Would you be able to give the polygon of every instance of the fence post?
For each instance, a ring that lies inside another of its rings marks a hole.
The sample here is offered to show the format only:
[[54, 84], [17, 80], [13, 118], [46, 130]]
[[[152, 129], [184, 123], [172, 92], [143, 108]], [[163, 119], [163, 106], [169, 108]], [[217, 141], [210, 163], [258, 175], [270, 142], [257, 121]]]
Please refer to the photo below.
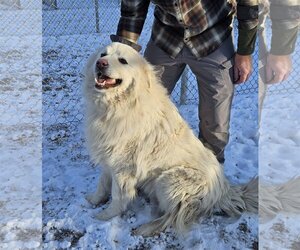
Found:
[[98, 0], [94, 0], [95, 12], [95, 18], [96, 24], [95, 22], [96, 28], [96, 33], [100, 33], [99, 20], [99, 5]]
[[188, 76], [188, 68], [186, 67], [183, 72], [181, 76], [181, 80], [180, 95], [180, 105], [188, 103], [187, 102], [187, 92]]
[[4, 0], [0, 1], [0, 3], [6, 6], [13, 7], [18, 8], [16, 9], [21, 9], [21, 0], [8, 0], [4, 1], [6, 0], [2, 1]]
[[43, 0], [42, 3], [43, 4], [47, 5], [48, 6], [52, 9], [58, 9], [57, 0]]

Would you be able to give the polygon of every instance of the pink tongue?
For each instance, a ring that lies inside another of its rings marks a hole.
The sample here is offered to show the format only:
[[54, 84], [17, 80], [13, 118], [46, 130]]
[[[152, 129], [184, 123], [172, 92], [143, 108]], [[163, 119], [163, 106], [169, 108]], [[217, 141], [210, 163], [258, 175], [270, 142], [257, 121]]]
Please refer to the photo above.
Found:
[[98, 79], [97, 82], [99, 84], [103, 84], [103, 82], [106, 86], [106, 84], [110, 85], [115, 84], [115, 79], [112, 79], [109, 78], [105, 79]]
[[106, 79], [105, 82], [105, 84], [115, 84], [115, 79]]

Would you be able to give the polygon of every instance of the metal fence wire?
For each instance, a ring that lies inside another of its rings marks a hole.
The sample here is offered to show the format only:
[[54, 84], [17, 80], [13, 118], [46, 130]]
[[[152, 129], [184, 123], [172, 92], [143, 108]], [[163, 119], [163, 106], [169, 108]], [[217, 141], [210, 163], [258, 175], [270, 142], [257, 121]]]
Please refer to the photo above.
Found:
[[[44, 105], [47, 109], [45, 120], [53, 119], [57, 122], [62, 121], [73, 122], [83, 119], [78, 105], [81, 95], [81, 74], [80, 70], [84, 67], [84, 64], [88, 56], [95, 48], [107, 45], [110, 42], [109, 35], [115, 33], [120, 14], [120, 0], [114, 0], [109, 1], [101, 0], [75, 1], [59, 0], [43, 0], [43, 92], [45, 101]], [[186, 69], [177, 84], [172, 96], [174, 102], [180, 104], [194, 104], [198, 103], [198, 93], [196, 83], [196, 79], [189, 69]], [[258, 89], [257, 85], [258, 81], [258, 51], [256, 50], [253, 56], [254, 71], [251, 77], [246, 83], [236, 86], [235, 91], [235, 95], [240, 95], [257, 94]], [[153, 18], [153, 6], [150, 6], [146, 22], [141, 36], [139, 42], [144, 49], [150, 37]], [[291, 83], [284, 84], [270, 88], [273, 93], [284, 91], [292, 91], [300, 89], [299, 84]], [[234, 32], [236, 38], [237, 25], [234, 21]], [[66, 108], [60, 103], [67, 98], [65, 102]], [[57, 110], [55, 106], [59, 106], [61, 110]], [[55, 110], [60, 112], [60, 116], [58, 116]]]
[[[43, 110], [43, 119], [50, 125], [55, 123], [65, 124], [77, 122], [83, 120], [82, 111], [81, 89], [82, 87], [82, 70], [89, 55], [98, 47], [110, 44], [109, 35], [116, 32], [120, 13], [120, 0], [91, 0], [81, 1], [59, 0], [43, 0], [42, 3], [37, 0], [26, 1], [24, 0], [7, 0], [0, 3], [1, 8], [13, 13], [6, 16], [4, 23], [0, 24], [2, 29], [1, 36], [7, 36], [17, 33], [25, 36], [31, 34], [30, 20], [19, 26], [19, 17], [32, 10], [42, 8], [42, 35], [43, 39], [42, 48], [42, 60], [43, 58], [42, 70]], [[172, 96], [175, 103], [180, 104], [198, 104], [198, 94], [195, 77], [187, 68], [177, 84]], [[287, 82], [283, 84], [279, 84], [269, 87], [268, 91], [273, 94], [300, 91], [300, 86], [298, 82], [291, 80], [299, 74], [299, 56], [300, 51], [296, 51], [293, 56], [294, 62], [293, 71]], [[246, 83], [236, 86], [235, 91], [235, 95], [248, 95], [257, 94], [258, 89], [257, 85], [258, 79], [258, 51], [256, 50], [253, 56], [254, 71], [249, 79]], [[144, 49], [150, 37], [153, 18], [153, 6], [150, 6], [146, 22], [141, 36], [139, 42]], [[234, 21], [234, 35], [237, 31], [237, 25]], [[37, 17], [32, 16], [33, 19]]]

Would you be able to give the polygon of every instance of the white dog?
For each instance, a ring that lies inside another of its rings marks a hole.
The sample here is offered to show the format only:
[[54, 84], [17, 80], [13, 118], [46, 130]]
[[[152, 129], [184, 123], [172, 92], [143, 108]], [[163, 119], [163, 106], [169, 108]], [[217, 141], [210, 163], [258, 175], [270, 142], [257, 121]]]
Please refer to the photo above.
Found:
[[98, 51], [91, 56], [86, 67], [85, 82], [85, 97], [87, 104], [86, 127], [87, 131], [87, 142], [92, 160], [96, 164], [100, 165], [103, 169], [96, 192], [87, 196], [87, 200], [94, 205], [108, 201], [110, 194], [112, 198], [108, 207], [98, 214], [97, 219], [108, 220], [126, 210], [128, 203], [134, 199], [139, 188], [157, 202], [163, 216], [137, 228], [136, 233], [146, 236], [159, 232], [172, 225], [179, 232], [185, 231], [191, 223], [201, 216], [210, 215], [215, 208], [231, 215], [237, 215], [246, 210], [253, 212], [257, 210], [257, 181], [252, 181], [246, 185], [234, 187], [230, 186], [214, 154], [202, 144], [179, 114], [175, 106], [170, 100], [153, 67], [145, 59], [129, 46], [119, 43], [113, 43], [103, 50]]

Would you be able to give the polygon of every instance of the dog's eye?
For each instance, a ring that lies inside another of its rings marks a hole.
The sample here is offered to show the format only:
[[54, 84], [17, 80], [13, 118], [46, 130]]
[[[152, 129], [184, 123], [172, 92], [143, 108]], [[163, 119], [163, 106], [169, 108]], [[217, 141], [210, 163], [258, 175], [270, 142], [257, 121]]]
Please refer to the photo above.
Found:
[[123, 64], [127, 64], [129, 63], [125, 60], [127, 59], [121, 58], [119, 58], [119, 62]]
[[104, 57], [108, 54], [105, 53], [101, 53], [100, 57]]

